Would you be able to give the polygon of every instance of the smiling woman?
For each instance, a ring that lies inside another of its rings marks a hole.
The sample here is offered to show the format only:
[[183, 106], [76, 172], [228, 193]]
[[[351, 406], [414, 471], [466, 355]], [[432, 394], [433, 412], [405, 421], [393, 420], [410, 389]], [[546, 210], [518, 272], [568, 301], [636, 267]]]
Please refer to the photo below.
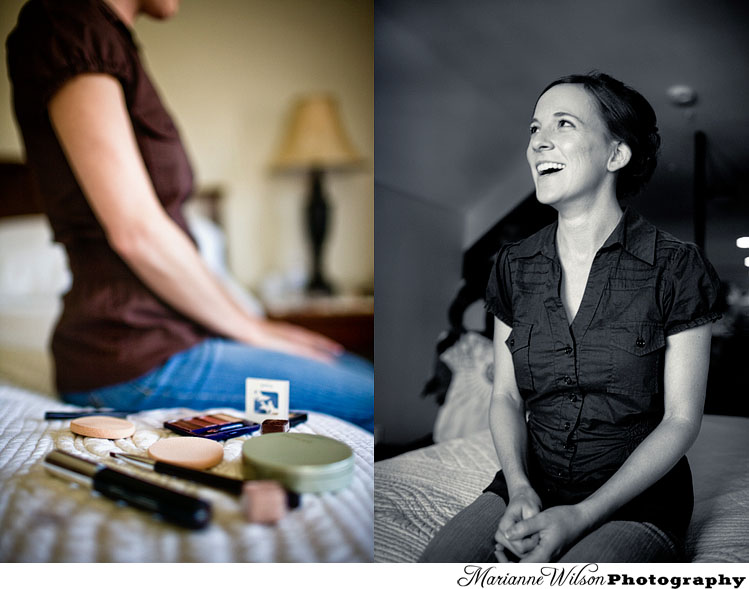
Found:
[[524, 562], [672, 562], [680, 558], [693, 506], [691, 474], [685, 455], [698, 433], [703, 409], [709, 356], [711, 323], [717, 319], [718, 277], [699, 249], [655, 228], [629, 208], [623, 210], [618, 199], [637, 193], [652, 175], [660, 140], [652, 108], [639, 93], [605, 74], [563, 77], [546, 87], [535, 105], [527, 156], [539, 201], [556, 209], [558, 221], [526, 239], [501, 247], [487, 287], [486, 307], [495, 316], [494, 343], [495, 371], [489, 422], [501, 470], [479, 498], [445, 525], [426, 548], [421, 560], [471, 562], [518, 559]]

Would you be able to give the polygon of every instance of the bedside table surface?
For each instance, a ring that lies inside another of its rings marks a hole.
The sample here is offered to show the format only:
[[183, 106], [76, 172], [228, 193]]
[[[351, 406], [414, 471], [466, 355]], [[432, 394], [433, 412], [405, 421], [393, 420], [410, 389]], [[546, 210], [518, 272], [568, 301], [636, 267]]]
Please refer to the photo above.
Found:
[[281, 301], [265, 302], [266, 315], [270, 319], [291, 323], [322, 334], [340, 343], [349, 351], [373, 361], [374, 357], [374, 298], [355, 296], [311, 297], [300, 296]]

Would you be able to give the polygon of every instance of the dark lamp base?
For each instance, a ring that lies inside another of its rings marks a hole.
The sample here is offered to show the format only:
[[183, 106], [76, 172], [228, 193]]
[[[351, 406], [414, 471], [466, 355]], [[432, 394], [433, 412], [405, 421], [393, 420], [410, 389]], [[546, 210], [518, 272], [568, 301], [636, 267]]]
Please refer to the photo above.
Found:
[[322, 276], [314, 276], [308, 283], [306, 286], [306, 292], [310, 295], [326, 296], [334, 293], [333, 288], [330, 283], [325, 280]]

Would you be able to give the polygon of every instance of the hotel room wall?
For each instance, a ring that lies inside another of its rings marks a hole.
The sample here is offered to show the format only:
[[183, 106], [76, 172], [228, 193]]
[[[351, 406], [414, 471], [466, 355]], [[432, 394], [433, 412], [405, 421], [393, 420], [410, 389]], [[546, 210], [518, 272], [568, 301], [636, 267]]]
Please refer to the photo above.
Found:
[[431, 434], [438, 407], [431, 398], [424, 398], [418, 395], [433, 371], [435, 348], [439, 334], [448, 327], [447, 308], [454, 295], [460, 278], [461, 248], [463, 233], [463, 215], [458, 211], [442, 207], [384, 186], [377, 184], [375, 203], [377, 282], [375, 337], [376, 372], [375, 377], [375, 408], [376, 442], [397, 445], [409, 443]]
[[[510, 186], [497, 186], [494, 177], [514, 166], [527, 171], [521, 146], [517, 163], [495, 157], [497, 129], [507, 127], [500, 105], [484, 92], [482, 86], [472, 83], [441, 50], [440, 44], [425, 43], [417, 30], [402, 26], [390, 16], [398, 11], [400, 1], [377, 1], [375, 8], [376, 97], [375, 106], [377, 130], [376, 145], [377, 158], [375, 211], [376, 303], [375, 349], [376, 363], [376, 423], [380, 426], [375, 439], [387, 445], [406, 445], [430, 435], [438, 407], [433, 399], [418, 396], [433, 373], [437, 338], [448, 327], [447, 308], [459, 289], [462, 254], [468, 228], [495, 221], [528, 193]], [[426, 21], [439, 2], [425, 10], [415, 9]], [[470, 220], [468, 216], [479, 200], [486, 206]], [[481, 200], [490, 188], [492, 199]]]
[[[257, 288], [269, 274], [294, 275], [306, 270], [308, 258], [302, 214], [307, 179], [302, 175], [273, 176], [267, 166], [280, 142], [285, 117], [294, 97], [305, 92], [330, 91], [339, 98], [343, 122], [354, 144], [367, 160], [364, 170], [326, 177], [332, 212], [325, 264], [331, 280], [345, 291], [372, 289], [374, 277], [373, 222], [373, 9], [371, 0], [325, 0], [317, 3], [304, 0], [219, 0], [213, 1], [183, 0], [177, 17], [163, 24], [141, 16], [134, 27], [149, 69], [170, 112], [174, 115], [193, 163], [198, 185], [222, 185], [226, 195], [224, 212], [231, 268], [242, 282]], [[4, 156], [21, 156], [22, 148], [12, 117], [3, 41], [0, 83], [0, 153]], [[7, 0], [0, 4], [0, 34], [4, 39], [15, 24], [22, 0]]]

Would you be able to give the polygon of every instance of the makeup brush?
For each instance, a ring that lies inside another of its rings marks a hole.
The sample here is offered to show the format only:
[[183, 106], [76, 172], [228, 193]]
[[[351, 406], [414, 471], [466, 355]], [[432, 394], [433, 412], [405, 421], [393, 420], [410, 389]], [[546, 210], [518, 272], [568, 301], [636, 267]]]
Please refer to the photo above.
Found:
[[60, 420], [75, 419], [80, 417], [93, 416], [125, 417], [127, 417], [131, 412], [101, 409], [103, 410], [86, 410], [71, 412], [45, 412], [44, 416], [45, 420], [51, 420], [62, 419]]
[[110, 452], [110, 456], [135, 466], [156, 472], [173, 476], [198, 483], [228, 492], [234, 495], [240, 496], [242, 492], [244, 481], [239, 479], [230, 478], [199, 470], [179, 466], [131, 454], [124, 453]]

